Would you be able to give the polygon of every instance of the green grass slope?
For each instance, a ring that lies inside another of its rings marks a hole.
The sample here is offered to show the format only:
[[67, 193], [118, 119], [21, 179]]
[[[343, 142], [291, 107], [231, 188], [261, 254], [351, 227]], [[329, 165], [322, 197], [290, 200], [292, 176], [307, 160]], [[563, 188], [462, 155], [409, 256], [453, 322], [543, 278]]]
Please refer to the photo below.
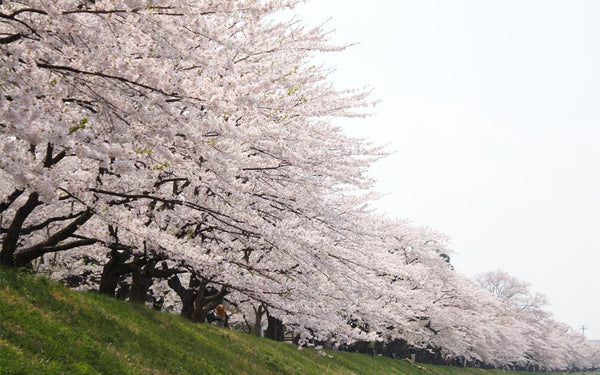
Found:
[[300, 375], [345, 374], [385, 375], [398, 374], [471, 374], [478, 375], [495, 374], [500, 372], [437, 366], [412, 365], [408, 362], [381, 357], [371, 358], [363, 354], [339, 352], [329, 352], [334, 358], [323, 357], [314, 349], [299, 350], [293, 345], [277, 342], [203, 324], [193, 324], [176, 315], [156, 312], [145, 307], [119, 301], [94, 293], [77, 293], [49, 280], [0, 268], [0, 374], [251, 374], [296, 374]]

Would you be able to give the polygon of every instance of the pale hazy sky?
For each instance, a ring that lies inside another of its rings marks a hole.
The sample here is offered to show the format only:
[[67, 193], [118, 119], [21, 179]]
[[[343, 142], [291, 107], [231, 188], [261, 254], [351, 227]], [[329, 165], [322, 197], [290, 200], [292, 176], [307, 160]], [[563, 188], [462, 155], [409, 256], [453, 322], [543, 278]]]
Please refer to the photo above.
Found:
[[396, 152], [374, 166], [371, 174], [378, 180], [377, 189], [388, 194], [377, 204], [387, 215], [411, 219], [415, 224], [432, 226], [452, 237], [452, 262], [458, 272], [469, 275], [500, 269], [531, 283], [534, 290], [548, 296], [553, 317], [579, 330], [585, 324], [588, 338], [600, 338], [600, 244], [600, 20], [600, 1], [556, 0], [469, 0], [396, 0], [382, 1], [314, 0], [295, 11], [303, 21], [316, 25], [330, 19], [324, 28], [335, 29], [334, 42], [361, 43], [342, 53], [324, 56], [328, 64], [338, 68], [332, 78], [339, 87], [372, 87], [373, 97], [381, 100], [372, 118], [340, 122], [354, 135], [362, 135]]

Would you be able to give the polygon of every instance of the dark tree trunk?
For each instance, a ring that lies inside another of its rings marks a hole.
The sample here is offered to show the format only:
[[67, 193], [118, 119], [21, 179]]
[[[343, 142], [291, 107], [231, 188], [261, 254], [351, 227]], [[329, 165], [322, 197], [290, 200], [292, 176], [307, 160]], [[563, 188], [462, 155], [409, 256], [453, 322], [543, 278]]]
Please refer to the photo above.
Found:
[[253, 307], [253, 309], [255, 313], [255, 319], [254, 323], [251, 328], [251, 334], [255, 335], [256, 336], [262, 336], [262, 318], [265, 313], [266, 313], [266, 309], [264, 305], [260, 304], [258, 308]]
[[[182, 307], [180, 315], [185, 317], [191, 320], [194, 309], [194, 303], [196, 295], [193, 290], [184, 288], [177, 274], [168, 280], [168, 285], [177, 293], [180, 298], [182, 303]], [[191, 279], [190, 282], [191, 285]]]
[[103, 271], [101, 277], [99, 289], [100, 293], [109, 295], [114, 296], [121, 276], [127, 273], [127, 269], [123, 265], [111, 264], [110, 261], [103, 267]]
[[102, 272], [99, 289], [100, 293], [114, 296], [121, 276], [131, 272], [131, 264], [124, 263], [131, 257], [131, 249], [125, 246], [113, 244], [109, 255], [110, 259], [105, 265]]
[[[61, 242], [67, 239], [94, 214], [88, 210], [84, 211], [71, 223], [44, 240], [28, 248], [17, 250], [20, 238], [23, 234], [23, 224], [36, 207], [42, 204], [36, 191], [30, 193], [25, 203], [17, 209], [15, 214], [2, 239], [2, 245], [0, 249], [0, 264], [9, 267], [22, 267], [29, 266], [31, 261], [49, 252], [60, 251], [92, 244], [97, 241], [90, 239], [78, 240], [66, 244]], [[58, 163], [66, 156], [66, 152], [62, 151], [55, 154], [53, 144], [47, 143], [43, 166], [49, 168]], [[16, 189], [0, 203], [0, 212], [4, 212], [9, 207], [24, 193], [24, 189]], [[19, 33], [2, 39], [8, 43], [21, 38]], [[48, 223], [57, 218], [49, 218], [34, 230], [40, 230], [46, 228]], [[30, 149], [35, 159], [37, 145], [31, 143]]]
[[141, 271], [135, 270], [132, 274], [132, 284], [130, 290], [129, 301], [136, 303], [145, 303], [148, 295], [148, 292], [153, 283], [152, 277], [145, 267]]
[[205, 323], [208, 313], [216, 308], [222, 300], [217, 297], [218, 291], [211, 288], [207, 288], [208, 280], [203, 280], [200, 284], [200, 288], [197, 290], [193, 308], [192, 320], [196, 322]]
[[221, 291], [208, 286], [210, 280], [202, 278], [200, 279], [194, 274], [192, 274], [188, 288], [183, 287], [179, 278], [175, 276], [169, 279], [168, 284], [179, 296], [182, 302], [182, 306], [181, 315], [193, 321], [202, 323], [206, 322], [206, 318], [209, 312], [223, 302], [224, 296], [228, 294], [227, 286], [222, 286]]
[[15, 253], [17, 248], [18, 242], [24, 222], [36, 207], [42, 203], [38, 200], [39, 196], [36, 192], [32, 192], [29, 196], [26, 202], [16, 211], [15, 216], [7, 229], [6, 233], [3, 237], [2, 242], [2, 246], [0, 250], [0, 264], [9, 267], [16, 267], [16, 260]]
[[268, 324], [267, 328], [265, 332], [265, 337], [269, 338], [276, 341], [284, 341], [284, 327], [281, 320], [268, 315]]
[[134, 257], [130, 267], [132, 275], [132, 282], [130, 290], [129, 299], [131, 302], [138, 303], [144, 303], [152, 300], [149, 296], [149, 290], [153, 283], [153, 278], [168, 278], [176, 274], [182, 272], [176, 269], [169, 269], [166, 262], [163, 262], [160, 269], [156, 267], [159, 261], [164, 260], [164, 257], [157, 255], [149, 256], [145, 255], [140, 257]]

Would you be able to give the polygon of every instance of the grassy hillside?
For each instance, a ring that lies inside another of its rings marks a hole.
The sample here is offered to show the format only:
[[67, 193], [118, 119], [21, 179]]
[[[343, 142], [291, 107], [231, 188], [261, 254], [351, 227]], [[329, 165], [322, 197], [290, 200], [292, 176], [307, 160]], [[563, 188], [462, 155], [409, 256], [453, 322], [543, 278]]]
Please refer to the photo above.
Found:
[[77, 293], [48, 280], [0, 268], [0, 374], [237, 374], [296, 374], [300, 375], [345, 374], [386, 374], [469, 374], [486, 375], [500, 372], [445, 367], [412, 365], [407, 362], [383, 357], [371, 358], [363, 354], [330, 352], [333, 358], [320, 356], [314, 349], [297, 350], [295, 346], [255, 337], [242, 333], [201, 324], [193, 324], [175, 315], [151, 311], [145, 307], [119, 301], [94, 293]]

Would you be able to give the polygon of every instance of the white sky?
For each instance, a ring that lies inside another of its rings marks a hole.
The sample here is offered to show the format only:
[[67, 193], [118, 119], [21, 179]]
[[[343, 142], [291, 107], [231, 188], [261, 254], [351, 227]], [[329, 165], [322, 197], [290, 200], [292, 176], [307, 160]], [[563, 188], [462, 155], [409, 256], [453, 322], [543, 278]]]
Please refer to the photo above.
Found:
[[339, 87], [372, 87], [374, 98], [382, 100], [372, 118], [342, 122], [352, 135], [362, 135], [397, 152], [374, 166], [371, 174], [378, 180], [377, 189], [389, 194], [377, 204], [383, 212], [440, 230], [452, 237], [452, 263], [459, 272], [469, 275], [500, 269], [531, 283], [534, 290], [547, 295], [555, 318], [577, 329], [586, 324], [588, 338], [600, 339], [600, 286], [598, 282], [600, 219], [600, 42], [600, 1], [566, 0], [452, 0], [372, 0], [368, 1], [314, 0], [295, 11], [304, 22], [317, 25], [329, 19], [325, 29], [336, 29], [333, 40], [342, 43], [361, 43], [342, 53], [325, 56], [328, 65], [338, 67], [333, 79]]

